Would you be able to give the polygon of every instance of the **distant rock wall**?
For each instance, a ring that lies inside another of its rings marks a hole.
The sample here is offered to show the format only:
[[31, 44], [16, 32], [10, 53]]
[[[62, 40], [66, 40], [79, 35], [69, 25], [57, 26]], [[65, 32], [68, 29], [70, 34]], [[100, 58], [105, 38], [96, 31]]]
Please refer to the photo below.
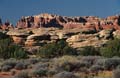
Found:
[[118, 15], [114, 16], [110, 16], [106, 18], [102, 19], [104, 18], [101, 18], [93, 16], [76, 17], [72, 17], [62, 16], [49, 14], [45, 13], [46, 14], [42, 14], [33, 16], [23, 17], [17, 22], [17, 26], [15, 27], [20, 28], [35, 28], [46, 27], [50, 27], [63, 28], [67, 29], [76, 28], [85, 28], [94, 30], [99, 31], [103, 29], [120, 29], [120, 16]]

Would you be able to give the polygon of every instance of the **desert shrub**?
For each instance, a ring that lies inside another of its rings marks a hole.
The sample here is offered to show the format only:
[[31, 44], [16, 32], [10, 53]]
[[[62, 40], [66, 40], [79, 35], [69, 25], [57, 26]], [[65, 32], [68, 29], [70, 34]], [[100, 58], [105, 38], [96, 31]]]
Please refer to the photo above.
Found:
[[117, 69], [113, 71], [113, 78], [120, 78], [120, 69]]
[[75, 69], [73, 69], [73, 64], [68, 62], [64, 62], [60, 67], [62, 69], [66, 71], [70, 71], [69, 72]]
[[67, 55], [57, 58], [52, 59], [52, 63], [61, 65], [66, 62], [73, 63], [79, 62], [79, 60], [74, 56], [70, 56]]
[[47, 75], [48, 77], [52, 77], [53, 75], [57, 74], [56, 70], [48, 70]]
[[27, 60], [30, 64], [34, 64], [38, 63], [38, 59], [34, 58], [31, 58]]
[[21, 72], [14, 76], [13, 78], [30, 78], [28, 74], [28, 71], [21, 71]]
[[11, 39], [3, 39], [1, 40], [0, 41], [0, 58], [8, 59], [9, 58], [19, 58], [17, 59], [23, 58], [27, 58], [27, 54], [24, 49], [17, 45], [13, 44], [12, 43]]
[[17, 61], [14, 59], [10, 59], [5, 61], [4, 61], [2, 65], [1, 64], [1, 68], [3, 71], [7, 71], [13, 68], [14, 68], [15, 64], [16, 66]]
[[94, 65], [90, 67], [90, 71], [92, 72], [96, 72], [104, 70], [104, 68], [102, 66], [98, 65]]
[[83, 56], [80, 60], [80, 62], [86, 65], [86, 67], [89, 67], [93, 65], [93, 63], [94, 65], [97, 60], [103, 58], [99, 56]]
[[96, 48], [92, 46], [86, 46], [80, 49], [82, 50], [79, 50], [79, 54], [85, 56], [89, 56], [90, 55], [94, 56], [95, 55], [100, 55], [100, 54], [97, 48]]
[[40, 63], [36, 64], [32, 67], [37, 70], [37, 69], [42, 68], [47, 69], [49, 65], [48, 63]]
[[107, 58], [105, 59], [101, 59], [97, 60], [96, 65], [99, 65], [104, 67], [104, 69], [108, 70], [112, 70], [116, 68], [118, 68], [116, 67], [120, 65], [120, 59], [118, 58]]
[[78, 77], [73, 74], [74, 73], [64, 71], [62, 72], [61, 72], [53, 76], [53, 78], [76, 78]]
[[107, 57], [120, 56], [120, 39], [116, 39], [108, 41], [106, 45], [100, 49], [100, 51], [101, 55]]
[[9, 65], [13, 67], [16, 65], [17, 61], [16, 59], [10, 58], [11, 59], [4, 60], [2, 64], [2, 66], [7, 65]]
[[27, 67], [27, 65], [22, 62], [18, 62], [15, 66], [15, 69], [20, 70], [28, 68]]
[[1, 71], [7, 72], [11, 70], [9, 69], [12, 69], [12, 66], [8, 65], [4, 65], [3, 67], [2, 65]]
[[95, 66], [96, 65], [104, 66], [106, 59], [107, 58], [101, 58], [103, 59], [99, 59], [95, 62]]
[[120, 58], [108, 58], [110, 59], [106, 59], [104, 67], [106, 67], [104, 68], [109, 70], [110, 69], [115, 69], [119, 64], [120, 66]]
[[48, 58], [61, 56], [66, 55], [77, 55], [77, 51], [71, 47], [69, 46], [68, 45], [65, 41], [61, 40], [61, 41], [56, 42], [58, 43], [53, 43], [47, 44], [41, 48], [40, 49], [38, 53], [37, 53], [40, 57], [44, 57]]
[[36, 71], [36, 69], [31, 72], [31, 77], [38, 77], [36, 78], [40, 77], [47, 76], [47, 70], [42, 68], [40, 68], [38, 69]]
[[63, 56], [61, 57], [52, 59], [51, 63], [50, 61], [49, 67], [53, 68], [54, 69], [58, 72], [65, 71], [70, 71], [68, 72], [75, 71], [79, 70], [79, 68], [82, 67], [82, 64], [78, 62], [80, 61], [74, 56]]

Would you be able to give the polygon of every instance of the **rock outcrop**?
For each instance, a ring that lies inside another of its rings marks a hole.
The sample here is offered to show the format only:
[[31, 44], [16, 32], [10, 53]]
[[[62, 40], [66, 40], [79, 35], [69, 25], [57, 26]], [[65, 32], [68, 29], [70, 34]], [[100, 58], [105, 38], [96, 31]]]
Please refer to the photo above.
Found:
[[114, 34], [113, 33], [112, 30], [103, 30], [97, 33], [87, 33], [89, 32], [83, 29], [64, 29], [60, 30], [62, 29], [50, 28], [40, 28], [34, 29], [30, 28], [32, 29], [21, 29], [11, 30], [7, 32], [7, 35], [10, 35], [12, 37], [14, 42], [18, 44], [21, 44], [27, 47], [37, 46], [41, 46], [48, 43], [56, 42], [60, 40], [66, 40], [66, 43], [67, 41], [69, 45], [75, 48], [78, 48], [86, 46], [92, 46], [99, 47], [105, 44], [109, 39], [110, 38], [114, 37], [110, 35]]

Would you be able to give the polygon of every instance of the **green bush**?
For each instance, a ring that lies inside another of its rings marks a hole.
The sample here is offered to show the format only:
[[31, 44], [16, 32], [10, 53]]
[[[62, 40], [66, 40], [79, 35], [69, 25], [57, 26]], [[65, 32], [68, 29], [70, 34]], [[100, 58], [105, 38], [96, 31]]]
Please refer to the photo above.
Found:
[[99, 51], [97, 50], [98, 49], [92, 46], [84, 46], [86, 47], [82, 47], [80, 51], [79, 49], [79, 54], [85, 56], [89, 56], [90, 55], [92, 56], [96, 55], [100, 55]]
[[26, 58], [27, 56], [27, 54], [24, 49], [19, 46], [15, 44], [12, 44], [12, 43], [11, 39], [3, 39], [1, 40], [0, 41], [0, 58], [8, 59], [9, 58], [18, 58], [18, 59], [22, 58]]
[[107, 57], [120, 56], [120, 39], [113, 39], [115, 40], [111, 40], [107, 42], [106, 46], [102, 47], [100, 50], [101, 55]]
[[58, 41], [57, 43], [46, 44], [45, 46], [41, 47], [37, 55], [41, 56], [39, 57], [44, 57], [48, 58], [61, 56], [66, 55], [77, 55], [77, 51], [71, 47], [69, 46], [68, 45], [65, 41], [61, 40], [62, 41]]

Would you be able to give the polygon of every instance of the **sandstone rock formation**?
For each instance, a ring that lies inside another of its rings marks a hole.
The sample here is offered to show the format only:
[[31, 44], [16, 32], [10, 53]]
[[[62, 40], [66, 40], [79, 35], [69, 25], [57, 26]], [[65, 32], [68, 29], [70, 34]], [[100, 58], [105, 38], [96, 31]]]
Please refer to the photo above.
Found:
[[0, 18], [0, 29], [5, 30], [9, 30], [14, 28], [12, 24], [7, 20], [6, 21], [6, 22], [2, 24], [2, 20]]
[[13, 40], [16, 44], [24, 44], [24, 42], [26, 38], [29, 34], [30, 33], [25, 30], [21, 30], [13, 29], [15, 30], [11, 30], [7, 32], [7, 35], [11, 36]]
[[20, 28], [34, 28], [49, 27], [63, 28], [68, 29], [76, 28], [83, 29], [83, 28], [86, 29], [93, 30], [97, 32], [103, 29], [120, 29], [119, 24], [120, 26], [120, 16], [118, 15], [114, 16], [110, 16], [106, 18], [100, 18], [95, 16], [91, 16], [75, 17], [70, 17], [64, 16], [54, 15], [45, 13], [43, 14], [33, 16], [23, 17], [17, 22], [17, 26], [15, 27]]
[[35, 28], [44, 27], [56, 27], [60, 28], [64, 26], [65, 24], [66, 26], [66, 23], [72, 22], [73, 24], [78, 22], [79, 23], [84, 23], [87, 21], [82, 17], [78, 17], [72, 18], [74, 17], [69, 17], [54, 15], [45, 13], [45, 14], [36, 15], [34, 16], [22, 17], [17, 23], [17, 28], [27, 28], [31, 27]]
[[100, 47], [104, 45], [109, 39], [120, 38], [120, 16], [118, 15], [114, 16], [110, 16], [106, 18], [101, 18], [94, 16], [73, 17], [69, 17], [56, 15], [48, 14], [44, 13], [46, 14], [35, 15], [35, 16], [22, 17], [17, 23], [16, 28], [11, 29], [9, 29], [13, 27], [11, 25], [8, 21], [4, 23], [3, 25], [1, 21], [1, 26], [0, 26], [2, 30], [8, 30], [7, 35], [11, 36], [13, 40], [16, 44], [20, 44], [26, 47], [30, 50], [35, 50], [30, 48], [28, 47], [36, 47], [41, 46], [48, 43], [56, 42], [60, 40], [64, 40], [72, 47], [78, 49], [81, 47], [87, 46], [91, 46]]
[[108, 38], [105, 38], [109, 36], [110, 38], [112, 34], [112, 31], [110, 34], [110, 31], [104, 30], [98, 33], [92, 33], [94, 34], [88, 33], [83, 33], [87, 31], [86, 30], [78, 29], [64, 29], [60, 30], [62, 29], [47, 28], [43, 28], [39, 29], [40, 28], [34, 29], [30, 28], [32, 29], [16, 29], [8, 31], [7, 35], [10, 35], [13, 39], [13, 41], [17, 44], [21, 44], [27, 47], [37, 46], [41, 46], [45, 44], [55, 42], [61, 40], [67, 40], [65, 41], [69, 43], [68, 44], [74, 48], [78, 48], [86, 46], [92, 46], [99, 47], [105, 44], [108, 40]]

